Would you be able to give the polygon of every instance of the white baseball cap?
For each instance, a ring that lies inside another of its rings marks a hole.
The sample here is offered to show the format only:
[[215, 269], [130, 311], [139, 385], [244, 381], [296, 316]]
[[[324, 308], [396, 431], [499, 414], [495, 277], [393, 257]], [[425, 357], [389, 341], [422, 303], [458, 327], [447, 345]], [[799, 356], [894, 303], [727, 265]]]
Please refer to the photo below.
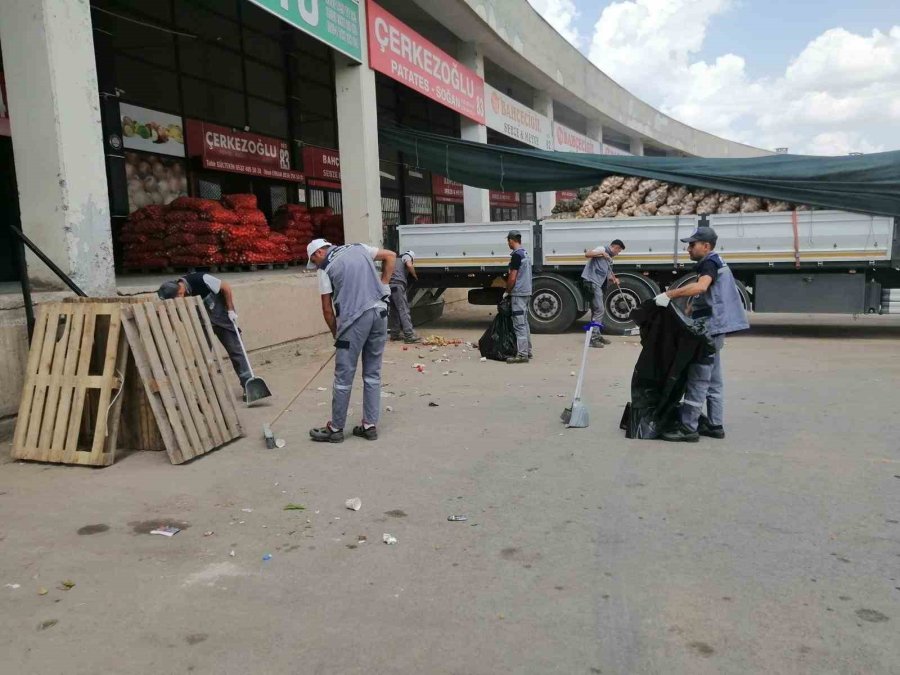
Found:
[[307, 269], [316, 269], [316, 265], [311, 260], [313, 254], [320, 249], [324, 247], [329, 247], [333, 244], [322, 238], [318, 238], [311, 241], [307, 246], [307, 250], [308, 260]]

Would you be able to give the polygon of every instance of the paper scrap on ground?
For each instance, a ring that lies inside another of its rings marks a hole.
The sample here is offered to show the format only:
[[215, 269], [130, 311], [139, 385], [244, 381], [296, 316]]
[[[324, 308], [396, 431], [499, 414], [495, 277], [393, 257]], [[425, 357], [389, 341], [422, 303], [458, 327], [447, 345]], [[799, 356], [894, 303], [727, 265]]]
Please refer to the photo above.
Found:
[[179, 528], [172, 526], [165, 526], [150, 531], [150, 535], [160, 535], [168, 537], [171, 537], [181, 531]]
[[290, 503], [283, 508], [283, 510], [288, 511], [296, 510], [301, 511], [305, 510], [306, 507], [300, 504]]
[[383, 533], [383, 541], [385, 544], [392, 545], [397, 543], [397, 538], [392, 535], [388, 533]]
[[345, 505], [347, 509], [357, 511], [361, 510], [362, 503], [360, 498], [352, 498], [345, 501]]

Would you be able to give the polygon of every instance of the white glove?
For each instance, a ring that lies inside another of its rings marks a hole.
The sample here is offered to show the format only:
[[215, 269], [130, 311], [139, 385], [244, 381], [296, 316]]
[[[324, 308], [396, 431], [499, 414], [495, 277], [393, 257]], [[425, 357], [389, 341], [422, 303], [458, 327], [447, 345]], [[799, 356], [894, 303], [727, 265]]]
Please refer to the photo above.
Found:
[[392, 294], [391, 288], [389, 284], [382, 284], [382, 297], [385, 297], [390, 298]]
[[656, 305], [660, 307], [667, 307], [672, 299], [664, 292], [658, 295], [654, 298]]
[[228, 313], [228, 317], [232, 322], [237, 323], [238, 316], [235, 310], [229, 310]]

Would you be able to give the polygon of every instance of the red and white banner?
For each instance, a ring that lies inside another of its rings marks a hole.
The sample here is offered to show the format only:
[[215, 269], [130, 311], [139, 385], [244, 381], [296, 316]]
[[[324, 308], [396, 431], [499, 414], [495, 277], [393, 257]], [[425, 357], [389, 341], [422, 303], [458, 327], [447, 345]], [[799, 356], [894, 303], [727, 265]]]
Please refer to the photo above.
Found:
[[554, 143], [556, 151], [572, 152], [588, 154], [600, 154], [600, 143], [561, 124], [554, 122]]
[[484, 80], [473, 71], [463, 65], [372, 1], [368, 0], [367, 7], [368, 43], [370, 67], [408, 86], [414, 90], [481, 124], [485, 124]]
[[189, 118], [186, 122], [189, 155], [201, 157], [204, 168], [296, 182], [301, 182], [305, 179], [302, 173], [291, 169], [289, 147], [287, 141], [257, 134], [234, 130], [230, 128], [195, 120]]
[[486, 111], [486, 126], [507, 136], [530, 146], [543, 150], [554, 150], [551, 120], [490, 86], [485, 83], [485, 94], [487, 102]]
[[340, 187], [341, 176], [340, 171], [340, 158], [338, 150], [308, 145], [305, 145], [302, 150], [303, 170], [309, 185], [315, 185], [320, 182], [325, 187]]
[[432, 190], [435, 201], [449, 203], [463, 203], [464, 199], [464, 193], [462, 184], [433, 173], [432, 178]]
[[556, 202], [576, 200], [578, 196], [578, 190], [561, 190], [556, 192]]
[[519, 193], [515, 192], [508, 192], [491, 190], [489, 193], [489, 202], [491, 206], [506, 207], [516, 207], [519, 205], [520, 197]]

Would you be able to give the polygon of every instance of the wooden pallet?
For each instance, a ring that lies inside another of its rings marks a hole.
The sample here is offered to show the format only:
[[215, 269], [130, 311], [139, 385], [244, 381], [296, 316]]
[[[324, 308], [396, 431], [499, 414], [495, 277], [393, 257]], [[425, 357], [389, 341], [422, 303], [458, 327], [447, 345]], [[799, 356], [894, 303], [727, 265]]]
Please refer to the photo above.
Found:
[[152, 411], [166, 450], [172, 463], [179, 464], [199, 456], [243, 435], [232, 395], [226, 383], [224, 364], [214, 346], [215, 338], [210, 320], [200, 298], [193, 297], [128, 305], [123, 310], [123, 325]]
[[112, 464], [114, 460], [122, 399], [122, 385], [127, 365], [128, 351], [121, 325], [121, 303], [100, 300], [95, 302], [62, 302], [43, 304], [39, 308], [26, 370], [26, 376], [12, 448], [12, 456], [19, 459], [102, 466]]

